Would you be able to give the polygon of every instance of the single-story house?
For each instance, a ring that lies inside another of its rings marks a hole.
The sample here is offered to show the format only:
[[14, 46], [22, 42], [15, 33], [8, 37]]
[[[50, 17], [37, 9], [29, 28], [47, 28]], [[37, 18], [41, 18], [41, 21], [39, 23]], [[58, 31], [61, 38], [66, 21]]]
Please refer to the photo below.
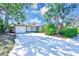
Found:
[[29, 25], [25, 25], [17, 24], [19, 25], [15, 25], [14, 28], [14, 32], [17, 33], [33, 33], [34, 31], [34, 33], [38, 32], [42, 32], [43, 30], [43, 25], [34, 25], [36, 24], [32, 25], [34, 24]]

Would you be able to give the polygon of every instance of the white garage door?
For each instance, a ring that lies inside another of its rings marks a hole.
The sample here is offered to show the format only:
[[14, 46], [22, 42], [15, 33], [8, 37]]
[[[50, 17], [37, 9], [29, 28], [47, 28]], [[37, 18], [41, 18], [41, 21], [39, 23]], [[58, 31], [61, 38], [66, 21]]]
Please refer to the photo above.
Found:
[[15, 26], [15, 32], [18, 33], [26, 33], [26, 26]]

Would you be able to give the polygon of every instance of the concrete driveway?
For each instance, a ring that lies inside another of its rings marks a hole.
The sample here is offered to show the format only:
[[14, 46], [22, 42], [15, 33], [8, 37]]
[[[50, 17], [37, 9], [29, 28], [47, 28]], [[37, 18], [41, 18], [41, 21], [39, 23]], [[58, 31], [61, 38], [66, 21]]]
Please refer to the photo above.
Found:
[[13, 49], [12, 50], [9, 54], [9, 56], [75, 56], [79, 55], [79, 36], [69, 39], [64, 39], [52, 36], [48, 36], [41, 33], [30, 33], [28, 34], [16, 34], [15, 44]]

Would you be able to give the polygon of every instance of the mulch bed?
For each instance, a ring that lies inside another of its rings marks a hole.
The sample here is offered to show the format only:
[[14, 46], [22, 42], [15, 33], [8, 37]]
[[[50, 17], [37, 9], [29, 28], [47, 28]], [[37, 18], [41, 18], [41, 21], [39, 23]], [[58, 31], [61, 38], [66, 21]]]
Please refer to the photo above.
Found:
[[0, 56], [8, 56], [9, 52], [11, 51], [14, 46], [15, 40], [14, 41], [15, 37], [15, 34], [13, 33], [8, 33], [4, 34], [0, 34]]

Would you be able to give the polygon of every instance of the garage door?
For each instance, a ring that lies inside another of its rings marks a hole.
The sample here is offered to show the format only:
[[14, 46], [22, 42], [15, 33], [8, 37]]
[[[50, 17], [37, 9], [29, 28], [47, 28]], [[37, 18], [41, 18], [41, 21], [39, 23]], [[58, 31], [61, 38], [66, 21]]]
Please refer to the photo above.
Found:
[[26, 26], [15, 26], [15, 33], [26, 33]]

